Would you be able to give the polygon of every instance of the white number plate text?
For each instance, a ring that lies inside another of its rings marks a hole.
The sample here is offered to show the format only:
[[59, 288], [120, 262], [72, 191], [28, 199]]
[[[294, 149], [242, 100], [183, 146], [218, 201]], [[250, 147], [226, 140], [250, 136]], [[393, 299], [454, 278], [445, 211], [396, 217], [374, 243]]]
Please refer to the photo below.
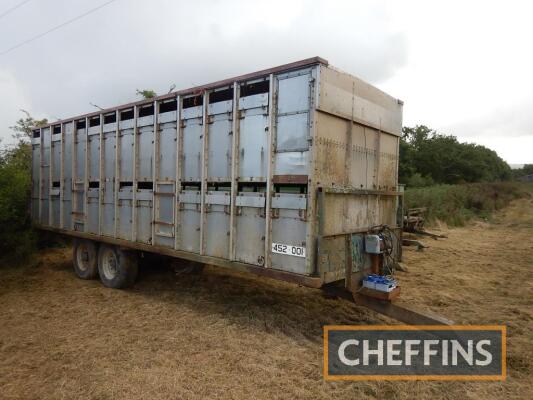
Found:
[[284, 244], [274, 243], [272, 243], [272, 252], [275, 253], [296, 256], [305, 258], [306, 257], [305, 252], [305, 247], [296, 246]]

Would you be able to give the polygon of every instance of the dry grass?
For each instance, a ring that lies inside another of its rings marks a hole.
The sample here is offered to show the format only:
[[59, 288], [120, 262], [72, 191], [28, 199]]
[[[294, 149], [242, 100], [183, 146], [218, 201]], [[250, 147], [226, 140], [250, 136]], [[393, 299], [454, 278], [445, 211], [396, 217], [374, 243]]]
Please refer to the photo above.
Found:
[[532, 398], [533, 298], [531, 276], [533, 260], [533, 201], [521, 199], [496, 216], [494, 223], [449, 230], [447, 240], [425, 240], [431, 247], [424, 252], [406, 249], [406, 260], [411, 272], [399, 274], [404, 290], [403, 301], [433, 310], [460, 323], [506, 323], [509, 328], [509, 376], [506, 382], [355, 382], [325, 383], [322, 378], [322, 325], [327, 324], [372, 324], [393, 322], [372, 312], [341, 300], [326, 299], [317, 291], [231, 272], [210, 268], [201, 276], [175, 277], [171, 271], [155, 266], [142, 269], [141, 279], [131, 291], [106, 290], [98, 281], [83, 281], [75, 278], [71, 269], [69, 250], [48, 250], [41, 255], [37, 264], [20, 269], [5, 266], [0, 271], [0, 397], [8, 399], [77, 398], [111, 399], [160, 398], [308, 398], [365, 399], [456, 398], [479, 399]]

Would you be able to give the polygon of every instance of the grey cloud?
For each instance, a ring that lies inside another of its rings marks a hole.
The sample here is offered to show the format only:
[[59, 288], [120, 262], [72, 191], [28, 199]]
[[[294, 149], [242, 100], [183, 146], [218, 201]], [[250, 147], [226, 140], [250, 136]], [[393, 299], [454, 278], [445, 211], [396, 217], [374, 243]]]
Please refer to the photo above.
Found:
[[[134, 100], [136, 88], [152, 88], [159, 93], [166, 92], [172, 83], [184, 88], [316, 55], [326, 58], [335, 66], [378, 84], [388, 79], [407, 62], [407, 41], [404, 35], [389, 29], [389, 18], [381, 2], [367, 3], [366, 12], [353, 12], [358, 9], [351, 2], [339, 3], [336, 7], [330, 2], [307, 2], [293, 9], [264, 3], [230, 1], [190, 2], [158, 1], [147, 2], [118, 0], [107, 7], [35, 42], [0, 57], [0, 70], [11, 74], [29, 104], [19, 104], [35, 113], [64, 118], [94, 110], [89, 106], [88, 101], [107, 107]], [[0, 27], [0, 50], [93, 7], [94, 1], [57, 1], [31, 2], [12, 14], [9, 22]], [[0, 134], [5, 136], [5, 128], [12, 123], [11, 116], [0, 111]], [[287, 24], [276, 25], [275, 13], [283, 13], [292, 12]], [[270, 14], [263, 17], [264, 7], [274, 7]]]

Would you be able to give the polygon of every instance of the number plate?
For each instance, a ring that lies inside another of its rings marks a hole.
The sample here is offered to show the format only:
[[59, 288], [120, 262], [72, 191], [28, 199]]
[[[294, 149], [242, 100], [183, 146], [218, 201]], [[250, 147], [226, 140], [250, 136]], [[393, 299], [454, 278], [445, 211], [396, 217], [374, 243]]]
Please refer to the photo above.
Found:
[[284, 244], [274, 243], [272, 243], [272, 252], [275, 253], [300, 257], [306, 258], [305, 251], [305, 247], [296, 246]]

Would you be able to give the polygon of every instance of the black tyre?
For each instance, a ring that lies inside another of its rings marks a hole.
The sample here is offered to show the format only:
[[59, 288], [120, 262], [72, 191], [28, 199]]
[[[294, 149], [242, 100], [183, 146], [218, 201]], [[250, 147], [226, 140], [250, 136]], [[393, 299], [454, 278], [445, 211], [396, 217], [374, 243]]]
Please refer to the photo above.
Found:
[[98, 244], [94, 241], [78, 239], [75, 239], [73, 245], [73, 264], [74, 270], [77, 276], [82, 279], [94, 279], [98, 273]]
[[137, 254], [134, 252], [124, 250], [115, 246], [105, 245], [101, 245], [98, 252], [98, 269], [100, 278], [104, 286], [117, 289], [131, 287], [134, 283], [138, 274], [138, 263]]

